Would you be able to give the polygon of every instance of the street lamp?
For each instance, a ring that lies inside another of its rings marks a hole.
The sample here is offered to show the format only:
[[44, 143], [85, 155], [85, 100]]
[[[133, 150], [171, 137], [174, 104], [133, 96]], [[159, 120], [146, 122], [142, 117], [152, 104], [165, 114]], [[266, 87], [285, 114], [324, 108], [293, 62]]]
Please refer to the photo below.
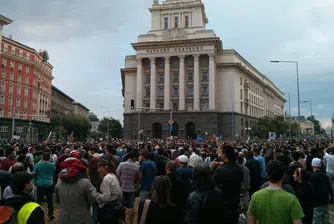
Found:
[[109, 111], [109, 107], [102, 107], [102, 106], [99, 108], [107, 109], [108, 111], [108, 115], [107, 128], [107, 139], [109, 142], [109, 119], [110, 121], [109, 113], [110, 109]]
[[299, 82], [299, 71], [298, 62], [296, 61], [269, 61], [272, 63], [292, 63], [296, 65], [297, 79], [297, 88], [298, 104], [298, 133], [299, 139], [301, 139], [300, 124], [301, 123], [300, 120], [300, 99]]
[[312, 100], [307, 100], [305, 101], [301, 101], [301, 103], [310, 103], [310, 109], [311, 117], [313, 115], [312, 110]]

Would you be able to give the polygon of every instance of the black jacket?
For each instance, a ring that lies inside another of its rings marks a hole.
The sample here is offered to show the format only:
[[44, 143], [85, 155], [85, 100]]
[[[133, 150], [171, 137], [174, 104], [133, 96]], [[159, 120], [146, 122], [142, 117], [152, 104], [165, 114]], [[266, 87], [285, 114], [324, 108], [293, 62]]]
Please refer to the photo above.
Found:
[[304, 181], [304, 182], [297, 184], [296, 185], [296, 190], [295, 192], [298, 199], [303, 210], [305, 217], [302, 219], [303, 223], [304, 224], [312, 224], [313, 216], [313, 202], [312, 197], [314, 192], [313, 187], [313, 185], [308, 181]]
[[224, 166], [220, 167], [217, 168], [214, 174], [214, 177], [216, 185], [222, 192], [224, 195], [225, 203], [227, 203], [227, 208], [228, 206], [229, 213], [234, 213], [238, 210], [240, 198], [240, 195], [241, 185], [243, 181], [243, 170], [241, 166], [240, 166], [236, 163], [229, 162], [224, 164]]
[[227, 211], [226, 204], [221, 202], [225, 201], [224, 200], [223, 194], [220, 190], [216, 188], [211, 189], [202, 191], [198, 190], [195, 191], [190, 194], [186, 206], [186, 212], [185, 216], [184, 223], [189, 224], [212, 224], [223, 223], [221, 224], [227, 223]]
[[188, 193], [187, 191], [185, 182], [179, 177], [174, 174], [176, 173], [168, 173], [170, 174], [166, 174], [166, 175], [170, 180], [172, 184], [171, 192], [170, 193], [170, 197], [171, 201], [175, 204], [177, 208], [182, 209], [183, 209], [188, 197]]
[[[21, 196], [6, 199], [6, 203], [10, 206], [14, 208], [17, 213], [18, 213], [21, 208], [27, 203], [31, 202], [35, 202], [34, 198], [26, 194], [19, 195]], [[33, 212], [31, 214], [27, 222], [27, 224], [44, 224], [44, 213], [41, 207], [40, 206], [36, 208], [35, 208]]]
[[261, 166], [260, 162], [252, 158], [252, 159], [247, 160], [245, 166], [249, 169], [251, 178], [250, 185], [250, 191], [253, 192], [254, 192], [260, 189], [261, 185]]
[[313, 207], [317, 207], [323, 205], [327, 205], [329, 202], [329, 194], [332, 199], [333, 197], [333, 191], [327, 175], [324, 172], [320, 171], [316, 171], [311, 174], [310, 181], [312, 184], [314, 189], [313, 200]]

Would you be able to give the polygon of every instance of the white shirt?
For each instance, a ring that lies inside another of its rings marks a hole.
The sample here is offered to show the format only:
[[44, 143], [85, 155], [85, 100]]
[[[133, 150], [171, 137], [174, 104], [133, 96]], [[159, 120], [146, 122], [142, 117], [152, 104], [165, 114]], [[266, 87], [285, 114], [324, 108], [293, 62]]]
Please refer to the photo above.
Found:
[[324, 157], [326, 158], [326, 172], [329, 173], [334, 173], [334, 156], [327, 153], [326, 153]]
[[104, 177], [100, 187], [101, 194], [98, 195], [96, 199], [98, 203], [100, 208], [101, 208], [106, 204], [109, 202], [122, 199], [121, 198], [121, 189], [120, 184], [117, 178], [114, 174], [110, 173]]

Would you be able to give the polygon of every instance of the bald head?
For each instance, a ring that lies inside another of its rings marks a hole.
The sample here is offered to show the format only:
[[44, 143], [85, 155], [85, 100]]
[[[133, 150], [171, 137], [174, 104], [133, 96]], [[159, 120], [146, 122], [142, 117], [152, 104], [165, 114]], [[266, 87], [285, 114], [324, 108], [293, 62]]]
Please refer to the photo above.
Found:
[[12, 174], [14, 174], [18, 172], [25, 172], [25, 167], [23, 163], [22, 162], [19, 162], [15, 163], [12, 167]]

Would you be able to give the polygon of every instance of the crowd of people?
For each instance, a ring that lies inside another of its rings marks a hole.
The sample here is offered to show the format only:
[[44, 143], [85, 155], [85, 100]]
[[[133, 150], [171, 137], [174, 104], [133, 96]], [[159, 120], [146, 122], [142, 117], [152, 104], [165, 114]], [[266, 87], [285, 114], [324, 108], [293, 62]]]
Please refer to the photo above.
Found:
[[[330, 223], [328, 207], [333, 198], [334, 178], [334, 146], [328, 140], [298, 140], [255, 142], [208, 140], [200, 143], [194, 140], [172, 140], [153, 139], [143, 142], [115, 140], [107, 142], [94, 143], [54, 144], [28, 145], [18, 142], [5, 143], [0, 146], [0, 182], [1, 192], [0, 221], [14, 219], [23, 223], [44, 223], [45, 219], [41, 204], [44, 200], [47, 204], [48, 220], [54, 220], [54, 211], [53, 198], [59, 205], [58, 223], [63, 224], [85, 224], [124, 223], [128, 224], [179, 223], [193, 224], [216, 223], [238, 224], [243, 222], [251, 224], [260, 223], [266, 224], [271, 223], [304, 223], [325, 224]], [[12, 209], [16, 212], [8, 216], [8, 209]]]

